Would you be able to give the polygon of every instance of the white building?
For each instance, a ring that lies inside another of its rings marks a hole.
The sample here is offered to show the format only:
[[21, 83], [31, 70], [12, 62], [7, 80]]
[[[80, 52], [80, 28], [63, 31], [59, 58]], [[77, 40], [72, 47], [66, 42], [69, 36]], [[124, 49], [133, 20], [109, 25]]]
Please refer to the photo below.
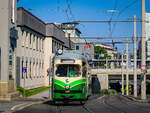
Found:
[[[77, 39], [78, 38], [79, 40], [81, 32], [80, 31], [76, 26], [76, 23], [64, 23], [62, 24], [58, 24], [58, 25], [62, 30], [63, 28], [63, 30], [65, 33], [65, 37], [68, 38], [70, 37], [72, 39]], [[69, 37], [69, 35], [70, 35], [70, 36]]]
[[[17, 22], [18, 36], [17, 46], [16, 57], [16, 66], [17, 74], [16, 72], [17, 86], [19, 86], [24, 87], [24, 80], [25, 78], [25, 88], [29, 89], [44, 86], [44, 48], [45, 30], [45, 23], [40, 20], [29, 12], [27, 11], [23, 8], [18, 8], [18, 13], [17, 11], [18, 17], [18, 24]], [[28, 70], [25, 72], [22, 70], [26, 68]], [[34, 24], [33, 22], [34, 20]]]
[[[66, 49], [69, 47], [69, 43], [68, 39], [65, 38], [65, 32], [57, 26], [55, 24], [51, 23], [46, 24], [41, 20], [28, 11], [21, 7], [22, 8], [18, 8], [17, 17], [18, 15], [18, 23], [17, 27], [18, 31], [18, 38], [17, 45], [16, 60], [17, 64], [16, 66], [17, 74], [16, 72], [17, 86], [19, 86], [24, 87], [24, 78], [25, 80], [25, 86], [26, 89], [30, 89], [39, 87], [44, 86], [48, 86], [49, 84], [49, 77], [47, 71], [48, 68], [51, 68], [51, 63], [53, 55], [54, 56], [57, 49]], [[26, 68], [28, 72], [23, 72], [22, 69], [23, 69]]]

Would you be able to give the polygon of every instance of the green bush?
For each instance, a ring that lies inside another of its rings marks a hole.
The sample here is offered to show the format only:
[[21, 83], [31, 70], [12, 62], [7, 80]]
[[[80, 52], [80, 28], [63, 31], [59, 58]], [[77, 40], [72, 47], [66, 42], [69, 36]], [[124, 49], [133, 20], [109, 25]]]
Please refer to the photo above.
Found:
[[108, 90], [106, 89], [104, 89], [100, 91], [100, 94], [108, 94]]
[[[48, 87], [42, 87], [38, 88], [30, 90], [25, 90], [25, 95], [26, 97], [34, 95], [47, 90], [50, 88]], [[20, 87], [17, 87], [17, 89], [23, 96], [24, 94], [24, 88]]]
[[100, 94], [113, 94], [111, 95], [117, 94], [117, 91], [113, 89], [104, 89], [100, 91]]
[[113, 89], [109, 89], [108, 92], [108, 94], [117, 94], [117, 91]]

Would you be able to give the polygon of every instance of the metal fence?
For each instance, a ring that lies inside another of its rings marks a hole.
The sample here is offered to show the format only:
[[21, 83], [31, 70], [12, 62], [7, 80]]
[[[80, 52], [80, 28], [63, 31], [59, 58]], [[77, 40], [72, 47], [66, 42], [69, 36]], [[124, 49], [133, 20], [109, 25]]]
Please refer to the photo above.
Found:
[[[91, 68], [92, 69], [118, 69], [122, 68], [122, 65], [123, 65], [125, 68], [127, 64], [126, 63], [126, 59], [123, 60], [123, 64], [122, 64], [122, 60], [120, 59], [91, 59], [93, 60], [89, 61], [89, 65]], [[128, 65], [128, 66], [130, 69], [134, 67], [134, 61], [135, 60], [131, 59]], [[137, 68], [138, 70], [141, 66], [141, 60], [139, 59], [137, 59]], [[147, 69], [150, 69], [150, 60], [147, 60], [146, 63]]]

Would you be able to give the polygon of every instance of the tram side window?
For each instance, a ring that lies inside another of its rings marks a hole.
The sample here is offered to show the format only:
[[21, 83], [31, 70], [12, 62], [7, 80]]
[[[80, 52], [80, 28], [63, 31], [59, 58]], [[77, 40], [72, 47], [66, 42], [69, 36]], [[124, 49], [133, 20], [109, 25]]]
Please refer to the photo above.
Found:
[[86, 77], [87, 70], [86, 63], [84, 62], [82, 62], [82, 76], [85, 77]]

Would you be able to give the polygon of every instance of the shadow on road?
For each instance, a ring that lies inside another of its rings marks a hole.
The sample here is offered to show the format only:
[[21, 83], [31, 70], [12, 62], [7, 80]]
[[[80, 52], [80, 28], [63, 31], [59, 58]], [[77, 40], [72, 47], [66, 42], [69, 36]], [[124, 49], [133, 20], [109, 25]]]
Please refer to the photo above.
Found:
[[66, 101], [67, 102], [62, 101], [58, 101], [56, 102], [52, 101], [48, 101], [43, 103], [44, 104], [54, 106], [79, 106], [84, 105], [84, 103], [80, 103], [80, 101], [68, 101], [70, 102]]

